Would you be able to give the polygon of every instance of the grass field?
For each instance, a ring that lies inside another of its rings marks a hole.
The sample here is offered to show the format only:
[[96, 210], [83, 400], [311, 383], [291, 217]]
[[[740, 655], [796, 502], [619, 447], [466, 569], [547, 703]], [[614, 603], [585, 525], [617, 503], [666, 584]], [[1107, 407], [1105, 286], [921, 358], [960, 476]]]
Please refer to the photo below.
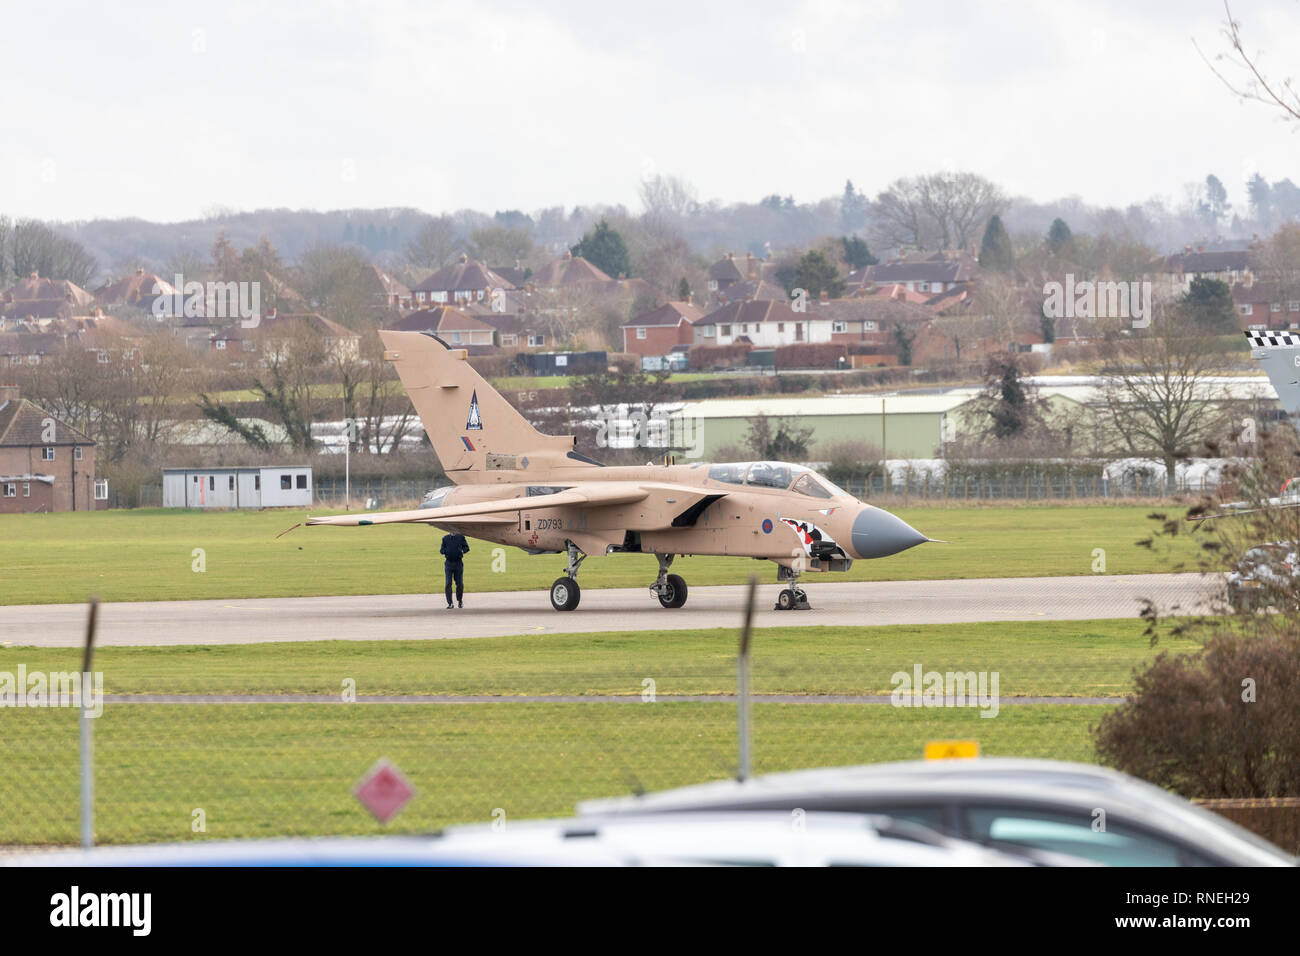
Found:
[[[203, 512], [160, 509], [0, 516], [0, 604], [78, 602], [93, 593], [108, 601], [125, 601], [425, 592], [441, 587], [440, 533], [425, 526], [380, 526], [361, 528], [301, 528], [277, 540], [275, 535], [305, 518], [305, 513], [290, 511]], [[945, 505], [890, 508], [922, 532], [952, 543], [923, 545], [888, 559], [856, 562], [852, 570], [834, 580], [891, 580], [1094, 574], [1095, 549], [1104, 549], [1106, 574], [1135, 574], [1169, 570], [1168, 556], [1135, 544], [1151, 532], [1150, 506], [1089, 504], [968, 507]], [[560, 556], [531, 556], [506, 548], [503, 572], [492, 571], [492, 544], [472, 540], [465, 576], [471, 591], [545, 589], [564, 567]], [[694, 557], [680, 560], [673, 568], [695, 586], [741, 583], [757, 570], [764, 581], [776, 579], [772, 564], [733, 558]], [[587, 561], [580, 579], [584, 588], [645, 586], [654, 578], [655, 564], [649, 556], [618, 555]], [[1190, 543], [1180, 537], [1173, 557], [1192, 558]], [[196, 549], [201, 549], [203, 571], [197, 571]]]
[[[570, 813], [575, 801], [730, 777], [736, 766], [734, 702], [670, 702], [674, 694], [732, 694], [736, 633], [703, 630], [481, 639], [472, 641], [267, 644], [212, 647], [104, 648], [95, 657], [108, 694], [340, 694], [347, 679], [361, 696], [432, 693], [501, 695], [500, 702], [464, 704], [150, 704], [109, 702], [95, 724], [97, 836], [100, 842], [187, 840], [194, 809], [205, 811], [208, 837], [372, 833], [380, 830], [350, 795], [352, 785], [380, 757], [390, 758], [409, 776], [419, 794], [390, 830], [419, 831], [459, 822], [488, 822], [498, 807], [511, 819]], [[1132, 669], [1154, 656], [1137, 621], [1100, 621], [879, 627], [866, 634], [852, 628], [762, 629], [755, 638], [754, 768], [755, 772], [915, 758], [929, 739], [974, 738], [986, 754], [1096, 760], [1088, 732], [1110, 707], [1008, 703], [1024, 696], [1122, 696], [1130, 689]], [[0, 843], [74, 843], [77, 836], [77, 724], [75, 710], [0, 711]], [[767, 694], [888, 694], [895, 670], [909, 672], [918, 661], [927, 670], [998, 671], [1001, 705], [993, 720], [976, 708], [913, 709], [874, 704], [764, 702]], [[0, 647], [2, 671], [76, 670], [77, 650]], [[511, 702], [511, 695], [619, 695], [622, 702]], [[1180, 650], [1191, 642], [1165, 640], [1161, 649]]]
[[[623, 704], [333, 705], [122, 705], [109, 707], [95, 725], [97, 843], [110, 843], [269, 836], [428, 831], [451, 823], [490, 822], [499, 808], [509, 820], [572, 813], [575, 801], [732, 777], [736, 766], [734, 704], [660, 702]], [[754, 706], [754, 771], [760, 773], [812, 766], [916, 758], [927, 740], [977, 736], [985, 754], [1031, 755], [1088, 761], [1094, 759], [1087, 732], [1107, 708], [1027, 705], [1005, 709], [992, 721], [966, 709], [907, 710], [875, 705], [788, 705], [759, 703]], [[77, 840], [77, 724], [75, 710], [6, 713], [0, 753], [6, 772], [0, 791], [0, 844], [75, 844]], [[350, 793], [358, 780], [381, 755], [390, 758], [409, 777], [418, 794], [387, 828], [375, 823]], [[193, 832], [196, 810], [202, 811], [206, 832]]]
[[[106, 694], [340, 694], [344, 679], [352, 679], [358, 695], [438, 694], [547, 695], [642, 695], [645, 679], [653, 680], [657, 695], [734, 693], [736, 631], [712, 629], [484, 638], [462, 641], [311, 642], [213, 646], [109, 647], [96, 651], [95, 669], [103, 672]], [[1015, 622], [920, 626], [879, 626], [866, 631], [848, 627], [766, 628], [756, 631], [753, 685], [756, 694], [889, 694], [892, 675], [921, 662], [928, 671], [998, 671], [1001, 696], [1121, 696], [1130, 690], [1132, 669], [1154, 656], [1139, 619], [1072, 622]], [[0, 646], [0, 670], [14, 673], [21, 662], [30, 671], [73, 671], [79, 668], [80, 650]], [[1163, 639], [1158, 649], [1177, 651], [1197, 646], [1189, 639]]]

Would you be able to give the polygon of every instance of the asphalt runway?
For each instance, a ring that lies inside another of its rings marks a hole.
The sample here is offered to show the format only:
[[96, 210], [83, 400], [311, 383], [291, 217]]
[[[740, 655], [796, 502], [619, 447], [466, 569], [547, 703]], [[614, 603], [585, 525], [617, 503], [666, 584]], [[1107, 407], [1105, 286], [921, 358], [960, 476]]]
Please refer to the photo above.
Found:
[[[745, 586], [692, 587], [684, 609], [663, 610], [647, 588], [583, 590], [579, 609], [566, 613], [553, 611], [546, 590], [467, 594], [465, 609], [447, 610], [441, 594], [108, 603], [101, 606], [96, 646], [204, 645], [323, 640], [427, 640], [651, 629], [738, 628]], [[1193, 574], [1152, 574], [1148, 575], [973, 579], [936, 581], [823, 583], [810, 575], [805, 581], [813, 610], [781, 612], [772, 609], [780, 587], [774, 581], [760, 584], [756, 627], [861, 626], [1007, 621], [1053, 621], [1137, 617], [1145, 598], [1153, 599], [1162, 613], [1208, 613], [1221, 578]], [[0, 606], [0, 645], [58, 647], [82, 646], [88, 608], [80, 604]]]

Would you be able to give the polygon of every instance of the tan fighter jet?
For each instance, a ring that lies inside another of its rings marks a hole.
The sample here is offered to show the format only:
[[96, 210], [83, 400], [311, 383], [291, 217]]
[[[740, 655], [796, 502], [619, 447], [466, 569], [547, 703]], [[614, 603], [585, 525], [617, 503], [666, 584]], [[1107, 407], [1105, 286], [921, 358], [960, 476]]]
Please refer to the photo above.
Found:
[[804, 571], [846, 571], [855, 558], [883, 558], [930, 540], [891, 513], [863, 503], [805, 467], [778, 462], [607, 467], [576, 452], [573, 436], [542, 436], [466, 362], [467, 353], [428, 333], [381, 331], [387, 361], [392, 361], [453, 486], [429, 494], [417, 510], [309, 518], [307, 525], [365, 526], [396, 523], [428, 525], [539, 554], [567, 553], [567, 570], [549, 588], [553, 608], [569, 612], [579, 605], [578, 569], [588, 554], [654, 554], [659, 572], [650, 589], [664, 608], [680, 608], [687, 602], [687, 582], [669, 571], [675, 556], [714, 555], [767, 559], [778, 564], [778, 581], [789, 583], [780, 593], [777, 609], [807, 609], [808, 601], [797, 580]]

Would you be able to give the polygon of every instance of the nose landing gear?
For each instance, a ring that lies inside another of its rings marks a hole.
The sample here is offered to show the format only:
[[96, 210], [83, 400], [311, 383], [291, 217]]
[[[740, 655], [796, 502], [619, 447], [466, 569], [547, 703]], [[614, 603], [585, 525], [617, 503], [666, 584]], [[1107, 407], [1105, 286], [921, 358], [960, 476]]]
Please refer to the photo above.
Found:
[[565, 576], [556, 579], [550, 589], [550, 597], [553, 608], [558, 611], [572, 611], [578, 607], [581, 593], [576, 577], [580, 565], [586, 556], [570, 541], [566, 541], [568, 560]]
[[778, 581], [789, 581], [790, 586], [780, 591], [774, 610], [784, 611], [795, 610], [812, 610], [806, 593], [797, 583], [800, 571], [793, 568], [786, 568], [781, 565], [778, 569]]

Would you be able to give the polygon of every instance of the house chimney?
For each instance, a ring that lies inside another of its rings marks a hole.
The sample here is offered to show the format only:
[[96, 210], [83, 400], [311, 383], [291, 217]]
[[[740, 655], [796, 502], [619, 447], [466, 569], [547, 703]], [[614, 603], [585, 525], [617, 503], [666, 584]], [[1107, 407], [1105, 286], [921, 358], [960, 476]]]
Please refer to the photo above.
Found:
[[142, 276], [145, 274], [145, 270], [143, 266], [138, 266], [136, 270], [136, 275]]
[[0, 406], [10, 401], [17, 401], [20, 397], [20, 387], [16, 384], [0, 384]]
[[829, 301], [829, 297], [828, 290], [822, 289], [819, 293], [819, 302], [825, 303]]

